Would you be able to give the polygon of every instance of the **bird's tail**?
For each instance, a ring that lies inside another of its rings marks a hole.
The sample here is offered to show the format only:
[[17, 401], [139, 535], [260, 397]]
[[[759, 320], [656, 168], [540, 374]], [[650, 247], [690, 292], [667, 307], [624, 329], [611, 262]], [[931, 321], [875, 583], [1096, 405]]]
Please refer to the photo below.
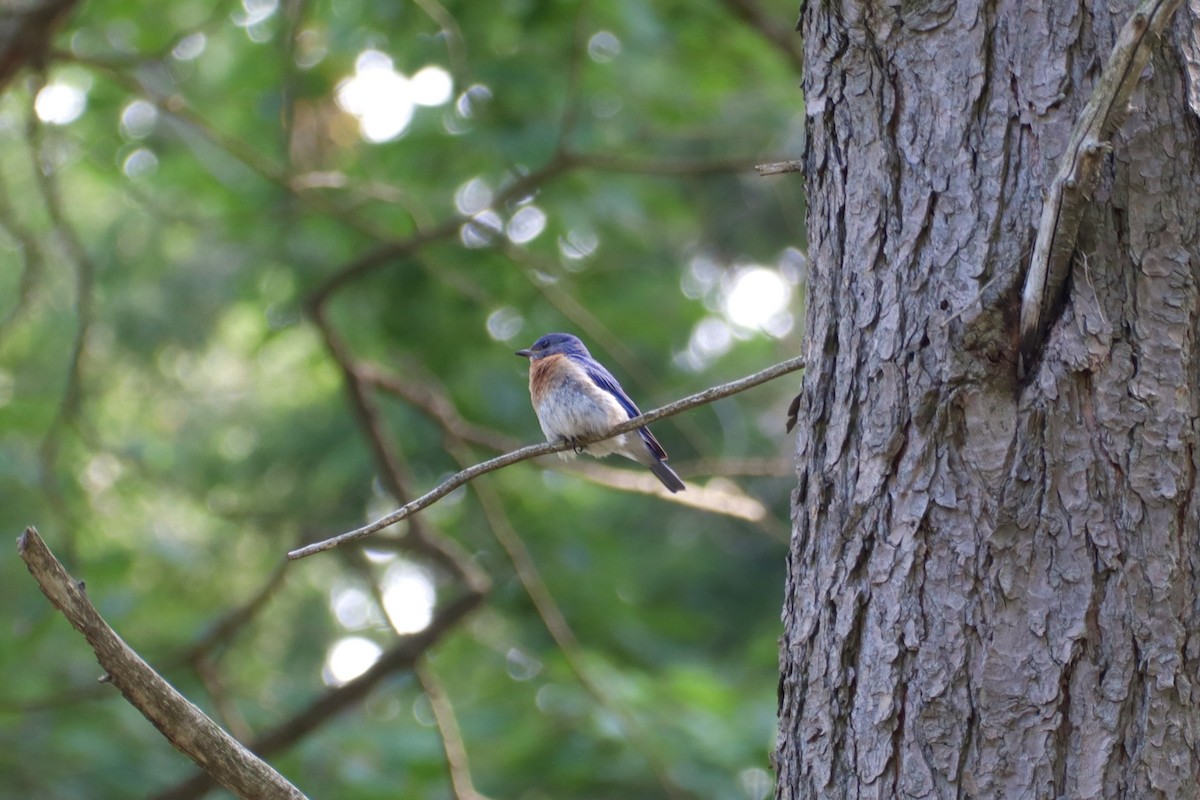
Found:
[[653, 458], [647, 465], [652, 472], [663, 484], [670, 492], [675, 493], [685, 489], [685, 484], [675, 472], [663, 461]]
[[632, 447], [627, 445], [618, 450], [620, 454], [645, 466], [651, 471], [670, 492], [675, 493], [684, 490], [686, 486], [682, 480], [665, 462], [666, 453], [655, 440], [652, 448], [648, 440], [635, 440]]

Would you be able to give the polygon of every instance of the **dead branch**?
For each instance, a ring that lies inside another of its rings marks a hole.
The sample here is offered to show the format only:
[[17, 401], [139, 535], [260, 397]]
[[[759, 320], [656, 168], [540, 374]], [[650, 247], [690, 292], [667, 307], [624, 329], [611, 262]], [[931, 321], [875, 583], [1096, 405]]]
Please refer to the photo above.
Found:
[[122, 640], [104, 620], [86, 596], [83, 583], [74, 580], [47, 547], [34, 528], [29, 527], [18, 540], [18, 553], [48, 599], [87, 640], [111, 683], [161, 732], [174, 747], [194, 761], [213, 780], [243, 798], [303, 800], [306, 796], [247, 748], [223, 730], [217, 724], [179, 693]]
[[1153, 47], [1182, 0], [1146, 0], [1133, 14], [1118, 35], [1116, 42], [1090, 100], [1080, 113], [1056, 175], [1047, 193], [1022, 295], [1019, 336], [1018, 376], [1025, 377], [1043, 338], [1051, 307], [1056, 302], [1068, 274], [1084, 205], [1096, 183], [1103, 157], [1111, 147], [1110, 140], [1127, 115], [1129, 98], [1140, 79]]

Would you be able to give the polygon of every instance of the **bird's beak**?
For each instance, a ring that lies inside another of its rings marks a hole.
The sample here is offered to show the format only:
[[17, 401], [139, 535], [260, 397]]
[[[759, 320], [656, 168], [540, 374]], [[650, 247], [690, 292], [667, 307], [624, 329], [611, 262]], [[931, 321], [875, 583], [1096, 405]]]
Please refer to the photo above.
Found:
[[523, 349], [515, 352], [515, 355], [528, 358], [531, 358], [533, 354], [531, 350], [527, 349]]

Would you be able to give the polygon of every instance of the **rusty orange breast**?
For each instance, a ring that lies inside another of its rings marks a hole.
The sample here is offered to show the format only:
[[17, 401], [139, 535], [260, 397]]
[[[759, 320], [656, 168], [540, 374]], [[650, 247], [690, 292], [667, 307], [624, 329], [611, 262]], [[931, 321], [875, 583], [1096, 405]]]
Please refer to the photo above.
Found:
[[557, 354], [530, 361], [530, 394], [535, 405], [540, 403], [545, 396], [560, 379], [560, 371], [567, 356], [561, 354]]

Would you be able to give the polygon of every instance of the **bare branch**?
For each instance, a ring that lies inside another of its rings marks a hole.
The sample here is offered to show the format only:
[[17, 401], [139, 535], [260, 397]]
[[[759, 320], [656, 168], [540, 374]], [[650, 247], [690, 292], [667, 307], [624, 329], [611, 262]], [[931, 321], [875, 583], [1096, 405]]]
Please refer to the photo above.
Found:
[[803, 358], [794, 358], [741, 379], [707, 389], [631, 419], [612, 428], [603, 434], [573, 443], [565, 441], [530, 445], [462, 470], [427, 493], [369, 525], [289, 552], [287, 558], [298, 559], [363, 538], [398, 522], [427, 507], [459, 487], [479, 476], [529, 459], [562, 451], [577, 445], [584, 445], [610, 438], [654, 422], [744, 391], [803, 367]]
[[222, 729], [160, 676], [109, 627], [86, 596], [82, 582], [74, 581], [31, 526], [18, 540], [18, 553], [48, 599], [87, 640], [112, 684], [181, 752], [189, 757], [213, 779], [241, 797], [303, 799], [304, 795], [271, 767]]
[[1146, 0], [1132, 15], [1120, 33], [1091, 98], [1080, 113], [1056, 175], [1047, 194], [1022, 294], [1018, 375], [1024, 377], [1030, 368], [1031, 359], [1041, 343], [1050, 309], [1057, 299], [1068, 273], [1083, 210], [1097, 179], [1104, 154], [1111, 148], [1109, 141], [1127, 115], [1129, 99], [1162, 31], [1182, 0]]

